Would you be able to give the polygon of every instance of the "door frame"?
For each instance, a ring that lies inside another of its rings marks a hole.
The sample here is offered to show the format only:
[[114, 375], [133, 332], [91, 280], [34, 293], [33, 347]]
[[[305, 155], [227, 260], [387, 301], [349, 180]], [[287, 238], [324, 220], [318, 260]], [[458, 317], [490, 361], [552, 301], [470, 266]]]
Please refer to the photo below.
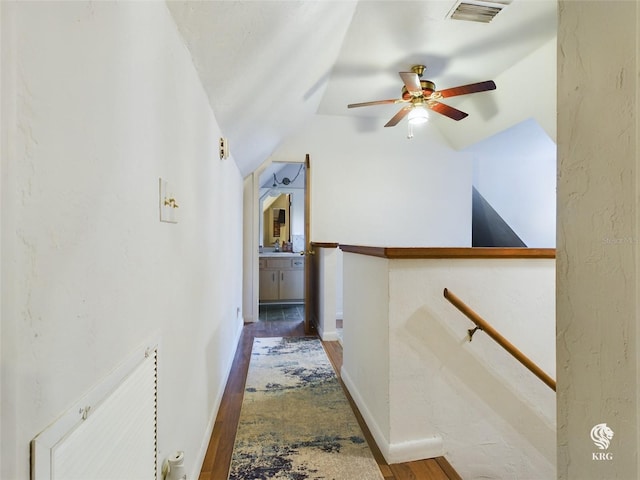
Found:
[[[262, 214], [260, 210], [260, 177], [271, 164], [303, 164], [305, 168], [304, 217], [305, 253], [310, 250], [310, 237], [306, 234], [310, 228], [310, 200], [309, 189], [310, 185], [309, 174], [309, 154], [302, 161], [282, 160], [269, 160], [264, 163], [245, 179], [245, 202], [249, 201], [252, 207], [244, 209], [244, 227], [245, 231], [244, 238], [245, 248], [244, 258], [250, 262], [243, 268], [245, 276], [243, 291], [243, 303], [245, 307], [244, 318], [246, 322], [257, 322], [259, 313], [259, 256], [258, 247], [261, 241], [260, 237], [259, 218]], [[313, 328], [310, 324], [307, 315], [307, 275], [306, 271], [307, 263], [307, 255], [305, 255], [305, 297], [304, 301], [305, 313], [304, 329], [306, 333], [313, 333]]]
[[306, 153], [305, 160], [305, 180], [304, 203], [304, 224], [305, 246], [304, 257], [305, 255], [304, 290], [305, 295], [304, 302], [305, 309], [304, 324], [305, 335], [317, 334], [317, 289], [315, 283], [317, 276], [315, 271], [317, 267], [315, 255], [311, 239], [311, 178], [310, 155]]

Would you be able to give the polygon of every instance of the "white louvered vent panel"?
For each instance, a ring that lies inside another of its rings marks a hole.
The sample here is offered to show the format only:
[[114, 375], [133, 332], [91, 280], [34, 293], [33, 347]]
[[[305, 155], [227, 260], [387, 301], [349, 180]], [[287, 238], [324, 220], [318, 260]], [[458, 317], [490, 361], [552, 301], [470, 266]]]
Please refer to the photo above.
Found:
[[511, 0], [458, 0], [447, 16], [449, 19], [486, 23], [490, 23], [501, 10], [511, 3]]
[[[58, 421], [38, 436], [32, 443], [32, 480], [152, 480], [156, 479], [157, 451], [156, 445], [157, 381], [157, 349], [146, 349], [143, 356], [127, 363], [107, 379], [106, 383], [88, 395]], [[70, 416], [78, 417], [70, 426]]]

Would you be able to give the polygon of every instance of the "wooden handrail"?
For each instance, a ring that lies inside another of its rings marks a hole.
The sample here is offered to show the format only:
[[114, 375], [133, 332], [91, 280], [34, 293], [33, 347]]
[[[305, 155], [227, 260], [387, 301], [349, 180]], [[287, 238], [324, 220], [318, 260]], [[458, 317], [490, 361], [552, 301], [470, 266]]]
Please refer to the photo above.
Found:
[[540, 379], [555, 392], [556, 390], [556, 381], [552, 378], [498, 332], [488, 323], [455, 295], [445, 288], [443, 293], [445, 298], [470, 319], [476, 326], [477, 328], [469, 331], [470, 340], [476, 329], [482, 330]]
[[511, 248], [493, 247], [390, 247], [382, 247], [355, 245], [339, 244], [340, 249], [345, 252], [390, 259], [486, 259], [490, 258], [497, 259], [555, 259], [556, 250], [552, 248], [533, 248], [515, 247]]

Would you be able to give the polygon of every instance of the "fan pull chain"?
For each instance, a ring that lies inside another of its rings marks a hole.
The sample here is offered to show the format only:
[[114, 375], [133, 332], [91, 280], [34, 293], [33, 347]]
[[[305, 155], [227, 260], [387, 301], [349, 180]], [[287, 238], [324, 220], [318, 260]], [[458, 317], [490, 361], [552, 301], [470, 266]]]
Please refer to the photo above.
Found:
[[413, 134], [413, 126], [411, 122], [408, 122], [408, 133], [407, 137], [408, 139], [412, 139], [414, 135]]

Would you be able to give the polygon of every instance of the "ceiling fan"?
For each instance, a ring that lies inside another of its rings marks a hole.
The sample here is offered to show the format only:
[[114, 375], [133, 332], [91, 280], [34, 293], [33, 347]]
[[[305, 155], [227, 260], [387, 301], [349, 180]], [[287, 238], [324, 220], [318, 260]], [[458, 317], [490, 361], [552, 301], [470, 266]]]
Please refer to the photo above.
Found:
[[407, 104], [390, 119], [384, 126], [389, 127], [397, 125], [405, 116], [409, 115], [409, 123], [425, 123], [428, 117], [426, 109], [431, 109], [454, 120], [458, 121], [468, 116], [468, 114], [457, 109], [440, 102], [439, 99], [497, 89], [495, 84], [492, 80], [460, 86], [438, 91], [433, 81], [420, 79], [426, 67], [422, 65], [414, 65], [411, 72], [398, 72], [404, 83], [402, 90], [402, 98], [349, 104], [348, 108], [385, 104], [396, 104], [403, 103]]

